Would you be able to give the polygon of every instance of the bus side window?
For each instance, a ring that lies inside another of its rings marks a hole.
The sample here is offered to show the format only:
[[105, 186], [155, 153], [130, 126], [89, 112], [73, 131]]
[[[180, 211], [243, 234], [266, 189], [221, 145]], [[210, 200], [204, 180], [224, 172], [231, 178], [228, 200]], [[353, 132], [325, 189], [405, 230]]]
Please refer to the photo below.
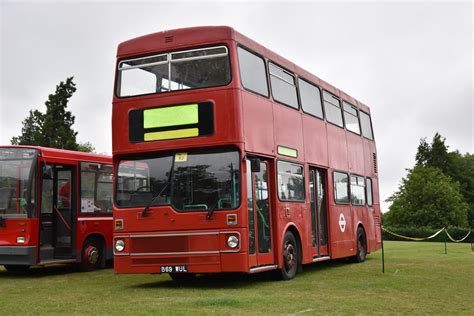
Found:
[[81, 163], [81, 213], [112, 213], [112, 166], [107, 164], [91, 163]]

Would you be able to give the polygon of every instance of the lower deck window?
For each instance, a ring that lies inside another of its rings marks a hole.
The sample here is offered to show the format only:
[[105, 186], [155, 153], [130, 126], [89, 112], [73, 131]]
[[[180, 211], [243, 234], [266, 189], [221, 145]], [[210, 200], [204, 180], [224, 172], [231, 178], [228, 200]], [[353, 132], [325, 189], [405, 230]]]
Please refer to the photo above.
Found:
[[335, 202], [338, 204], [348, 204], [349, 202], [349, 178], [347, 174], [345, 173], [338, 172], [334, 172], [333, 181], [334, 179], [334, 194]]
[[304, 177], [303, 166], [296, 164], [282, 161], [278, 161], [278, 193], [280, 200], [287, 201], [304, 201], [305, 196], [304, 193]]
[[365, 181], [364, 177], [351, 175], [351, 203], [354, 205], [365, 205]]
[[112, 166], [107, 164], [93, 163], [81, 163], [81, 213], [112, 213]]

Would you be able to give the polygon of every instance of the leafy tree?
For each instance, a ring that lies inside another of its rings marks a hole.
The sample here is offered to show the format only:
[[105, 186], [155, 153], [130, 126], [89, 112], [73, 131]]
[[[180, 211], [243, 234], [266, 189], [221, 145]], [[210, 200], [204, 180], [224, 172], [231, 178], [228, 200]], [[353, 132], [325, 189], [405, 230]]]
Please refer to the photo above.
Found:
[[77, 133], [72, 128], [75, 118], [70, 111], [67, 110], [67, 106], [70, 99], [76, 90], [76, 86], [73, 81], [73, 77], [68, 77], [65, 82], [61, 81], [56, 87], [55, 93], [49, 95], [48, 99], [45, 103], [46, 107], [46, 112], [44, 114], [37, 110], [33, 111], [31, 109], [29, 116], [23, 121], [22, 134], [11, 139], [12, 145], [32, 145], [49, 147], [62, 149], [77, 150], [92, 152], [94, 148], [91, 143], [78, 144], [76, 140]]
[[44, 119], [44, 115], [40, 111], [36, 110], [29, 110], [29, 116], [23, 120], [22, 125], [23, 123], [22, 133], [20, 136], [12, 138], [11, 143], [13, 145], [21, 145], [42, 144], [42, 127]]
[[78, 151], [84, 152], [88, 152], [92, 153], [95, 152], [95, 149], [93, 145], [89, 142], [84, 142], [86, 143], [78, 143]]
[[474, 156], [470, 153], [463, 155], [457, 151], [448, 152], [449, 145], [448, 147], [445, 143], [445, 138], [438, 133], [436, 133], [430, 145], [427, 143], [426, 138], [421, 139], [416, 156], [416, 165], [420, 166], [437, 168], [452, 179], [460, 184], [460, 190], [465, 200], [469, 205], [469, 222], [471, 227], [474, 227]]
[[427, 167], [434, 167], [440, 169], [443, 173], [449, 174], [451, 163], [450, 165], [450, 161], [448, 151], [448, 147], [445, 143], [445, 138], [438, 133], [437, 132], [433, 138], [431, 145], [427, 143], [425, 138], [421, 139], [416, 156], [416, 164]]
[[391, 226], [413, 226], [437, 228], [448, 226], [468, 227], [468, 205], [464, 202], [464, 198], [460, 191], [460, 186], [458, 182], [454, 182], [450, 177], [442, 173], [439, 169], [431, 167], [426, 167], [418, 165], [409, 171], [407, 177], [403, 178], [398, 190], [388, 199], [392, 204], [389, 211], [384, 217], [384, 224]]

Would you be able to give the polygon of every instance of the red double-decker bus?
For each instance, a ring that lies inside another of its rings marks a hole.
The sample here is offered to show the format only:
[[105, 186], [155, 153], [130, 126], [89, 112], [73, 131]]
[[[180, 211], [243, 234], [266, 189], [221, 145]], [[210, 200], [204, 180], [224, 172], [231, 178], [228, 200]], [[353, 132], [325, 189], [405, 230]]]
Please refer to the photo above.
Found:
[[283, 279], [292, 279], [303, 264], [350, 256], [361, 263], [367, 254], [381, 247], [380, 216], [376, 151], [369, 108], [331, 85], [229, 27], [197, 27], [154, 33], [121, 43], [118, 48], [113, 113], [113, 156], [115, 172], [114, 227], [114, 263], [116, 273], [169, 273], [174, 280], [192, 278], [198, 273], [243, 272], [251, 273], [279, 269]]
[[0, 265], [4, 265], [7, 271], [14, 272], [24, 271], [31, 266], [42, 266], [51, 264], [76, 263], [86, 272], [105, 265], [107, 259], [113, 259], [112, 244], [112, 157], [100, 155], [41, 147], [23, 146], [0, 147]]

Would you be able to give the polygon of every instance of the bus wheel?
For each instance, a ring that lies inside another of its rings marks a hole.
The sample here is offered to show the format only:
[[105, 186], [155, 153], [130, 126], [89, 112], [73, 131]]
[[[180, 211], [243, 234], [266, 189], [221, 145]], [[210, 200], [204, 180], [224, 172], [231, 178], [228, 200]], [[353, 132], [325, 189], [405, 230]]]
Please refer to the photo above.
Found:
[[355, 261], [359, 263], [364, 262], [367, 254], [367, 247], [366, 236], [364, 231], [362, 227], [359, 227], [357, 231], [357, 250], [356, 255], [354, 258]]
[[19, 274], [24, 273], [31, 267], [27, 265], [4, 265], [4, 266], [8, 273], [13, 274]]
[[184, 283], [185, 282], [190, 282], [194, 280], [196, 278], [196, 274], [194, 273], [169, 273], [170, 276], [173, 281], [178, 282]]
[[281, 276], [283, 280], [290, 280], [294, 278], [297, 272], [299, 263], [298, 260], [299, 256], [297, 243], [295, 237], [291, 231], [287, 231], [284, 238], [283, 247], [283, 265], [281, 271]]
[[82, 251], [82, 261], [80, 265], [80, 269], [85, 272], [92, 271], [100, 267], [103, 253], [102, 249], [102, 245], [100, 241], [94, 238], [90, 238], [85, 241]]

